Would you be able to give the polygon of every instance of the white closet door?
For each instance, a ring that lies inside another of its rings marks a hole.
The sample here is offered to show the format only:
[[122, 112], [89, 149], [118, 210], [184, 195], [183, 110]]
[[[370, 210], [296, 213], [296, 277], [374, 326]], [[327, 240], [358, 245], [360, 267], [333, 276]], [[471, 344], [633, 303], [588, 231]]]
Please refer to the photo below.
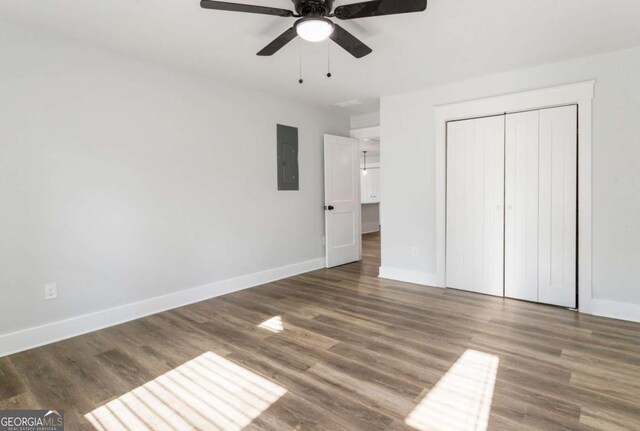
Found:
[[576, 231], [577, 155], [577, 108], [573, 106], [506, 115], [505, 178], [505, 296], [514, 298], [570, 307], [575, 307], [576, 277]]
[[506, 115], [505, 172], [505, 296], [530, 301], [538, 301], [538, 235], [539, 157], [539, 111]]
[[539, 302], [569, 307], [576, 307], [576, 264], [577, 243], [576, 239], [577, 217], [577, 106], [540, 110], [539, 185], [539, 237]]
[[446, 282], [448, 287], [501, 296], [503, 292], [504, 164], [504, 116], [452, 122], [448, 123], [447, 150], [447, 239]]

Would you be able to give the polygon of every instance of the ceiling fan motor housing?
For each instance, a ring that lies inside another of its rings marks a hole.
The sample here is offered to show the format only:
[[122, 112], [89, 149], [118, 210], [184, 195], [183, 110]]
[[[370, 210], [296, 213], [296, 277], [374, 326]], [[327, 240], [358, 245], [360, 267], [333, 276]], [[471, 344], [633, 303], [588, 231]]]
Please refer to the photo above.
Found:
[[300, 15], [305, 17], [312, 16], [323, 16], [328, 15], [332, 12], [333, 4], [334, 0], [292, 0], [295, 6], [296, 12]]

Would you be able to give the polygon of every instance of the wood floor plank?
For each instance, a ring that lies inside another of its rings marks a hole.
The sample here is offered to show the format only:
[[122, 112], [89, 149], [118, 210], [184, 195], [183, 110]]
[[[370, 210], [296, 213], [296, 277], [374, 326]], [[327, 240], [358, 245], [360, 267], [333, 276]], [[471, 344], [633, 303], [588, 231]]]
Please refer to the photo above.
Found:
[[[491, 397], [487, 431], [579, 430], [583, 431], [640, 430], [640, 324], [584, 315], [566, 309], [454, 290], [433, 288], [378, 278], [380, 233], [364, 235], [363, 261], [331, 269], [322, 269], [147, 317], [0, 359], [0, 409], [39, 408], [64, 408], [68, 430], [94, 430], [85, 415], [108, 406], [122, 423], [130, 413], [144, 418], [146, 407], [136, 407], [134, 393], [169, 378], [182, 389], [162, 401], [170, 409], [170, 398], [180, 392], [192, 403], [208, 395], [228, 406], [212, 405], [212, 413], [226, 415], [230, 406], [255, 410], [248, 425], [242, 428], [251, 431], [417, 430], [407, 418], [421, 411], [447, 429], [459, 419], [477, 420], [466, 393]], [[495, 360], [495, 378], [481, 362], [465, 362], [469, 351]], [[187, 421], [191, 409], [170, 413]], [[215, 418], [210, 417], [206, 429], [216, 428]], [[128, 404], [124, 413], [116, 410], [125, 400]], [[193, 365], [206, 357], [205, 365]], [[182, 393], [190, 387], [194, 394]], [[455, 405], [454, 413], [445, 406]]]
[[23, 392], [15, 396], [1, 401], [0, 402], [0, 410], [7, 410], [30, 409], [39, 409], [43, 407], [40, 404], [30, 392]]
[[370, 430], [384, 430], [391, 423], [391, 419], [363, 403], [356, 401], [347, 394], [330, 385], [324, 384], [311, 376], [286, 369], [283, 365], [270, 362], [244, 352], [237, 352], [228, 356], [231, 360], [263, 375], [268, 376], [273, 380], [312, 403], [322, 406], [326, 410], [337, 416], [347, 423], [350, 429]]
[[5, 357], [6, 358], [0, 358], [0, 382], [3, 382], [0, 386], [0, 402], [17, 396], [25, 392], [26, 388], [21, 377], [9, 359]]

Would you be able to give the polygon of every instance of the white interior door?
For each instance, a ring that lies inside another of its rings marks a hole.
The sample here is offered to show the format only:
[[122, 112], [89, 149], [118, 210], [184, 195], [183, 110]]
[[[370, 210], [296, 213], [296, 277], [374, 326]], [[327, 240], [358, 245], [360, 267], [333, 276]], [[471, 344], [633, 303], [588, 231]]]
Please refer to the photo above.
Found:
[[504, 115], [487, 118], [450, 122], [447, 127], [447, 220], [446, 285], [453, 288], [500, 296], [503, 296], [504, 180]]
[[324, 135], [325, 206], [325, 221], [326, 267], [332, 267], [360, 260], [361, 252], [361, 230], [360, 161], [359, 144], [356, 139], [329, 135]]
[[540, 144], [539, 155], [540, 159], [539, 182], [540, 186], [539, 225], [540, 244], [539, 255], [539, 302], [569, 307], [576, 307], [577, 227], [577, 106], [540, 110]]
[[505, 295], [509, 297], [569, 307], [576, 307], [576, 249], [577, 149], [577, 106], [570, 106], [508, 115], [506, 121], [506, 158], [505, 167], [506, 201], [505, 230]]

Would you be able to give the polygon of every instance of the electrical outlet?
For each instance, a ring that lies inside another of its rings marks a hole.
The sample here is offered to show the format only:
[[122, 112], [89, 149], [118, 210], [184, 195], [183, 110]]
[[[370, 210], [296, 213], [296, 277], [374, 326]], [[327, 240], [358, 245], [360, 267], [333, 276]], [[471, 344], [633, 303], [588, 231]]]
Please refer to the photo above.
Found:
[[45, 292], [44, 293], [44, 297], [46, 300], [51, 299], [57, 298], [57, 292], [58, 294], [57, 287], [57, 282], [50, 282], [45, 284], [44, 288]]
[[413, 247], [412, 250], [412, 256], [419, 256], [419, 247]]

